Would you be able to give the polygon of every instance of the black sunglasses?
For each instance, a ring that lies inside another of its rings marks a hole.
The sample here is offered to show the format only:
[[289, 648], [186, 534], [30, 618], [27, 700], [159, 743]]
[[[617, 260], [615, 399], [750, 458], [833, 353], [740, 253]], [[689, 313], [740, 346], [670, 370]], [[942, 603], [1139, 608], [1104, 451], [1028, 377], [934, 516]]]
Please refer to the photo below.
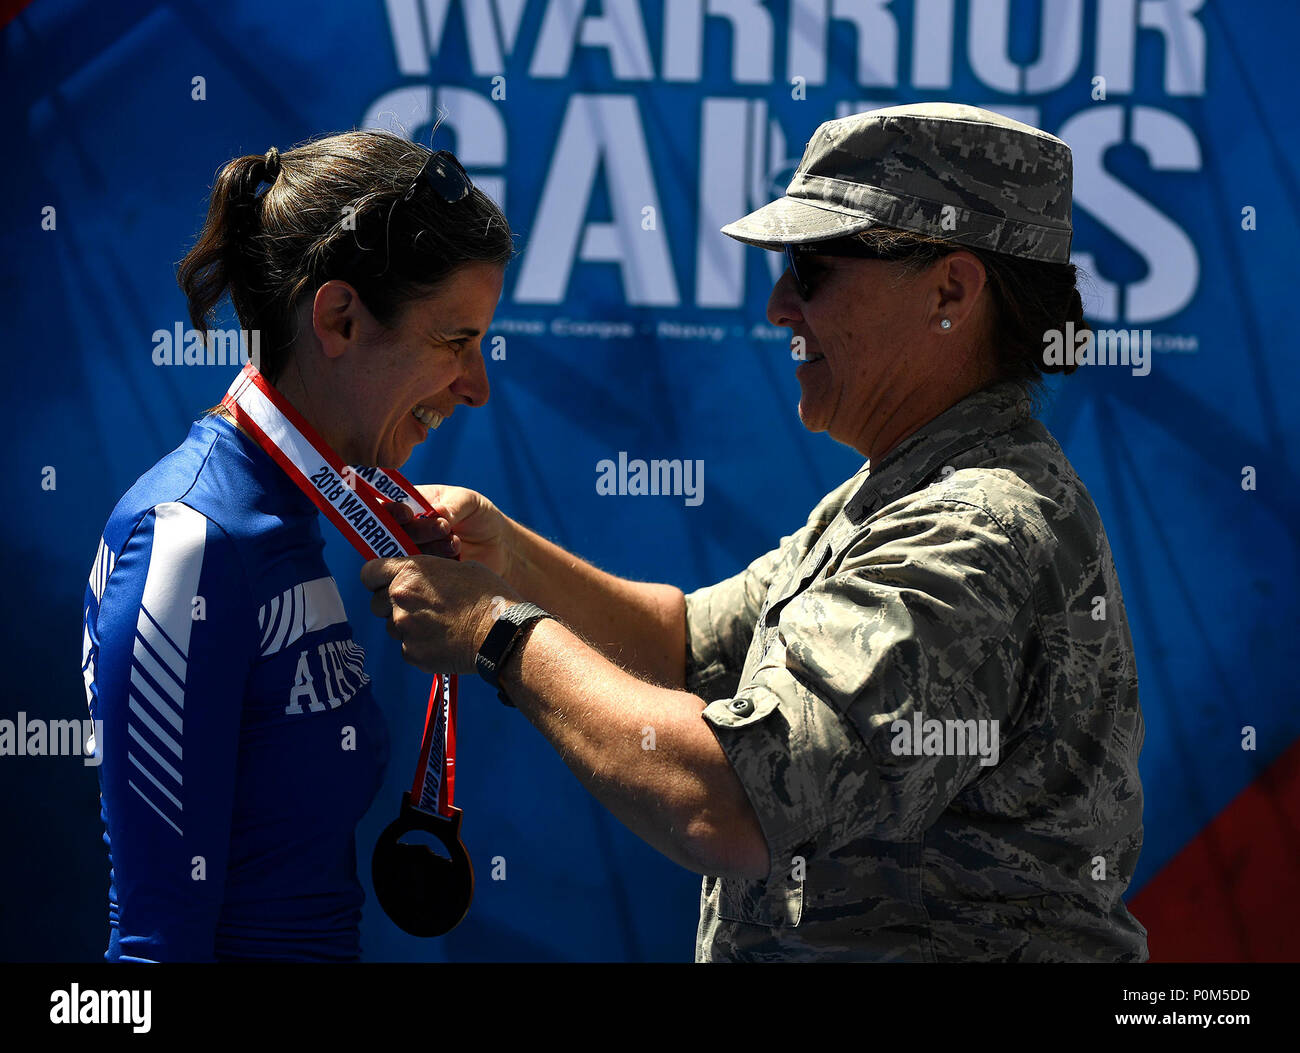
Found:
[[471, 193], [472, 183], [468, 175], [455, 156], [448, 150], [439, 150], [428, 157], [410, 186], [400, 200], [403, 204], [411, 202], [421, 185], [427, 184], [447, 203], [458, 203]]
[[385, 220], [385, 264], [381, 275], [387, 273], [392, 256], [392, 247], [390, 237], [393, 218], [399, 207], [407, 205], [413, 200], [422, 186], [429, 186], [445, 203], [454, 204], [463, 201], [470, 195], [473, 185], [467, 173], [454, 154], [446, 150], [438, 150], [428, 156], [413, 181], [400, 198], [394, 199]]
[[898, 255], [876, 250], [856, 237], [845, 237], [816, 242], [795, 244], [785, 243], [783, 247], [791, 274], [801, 298], [806, 302], [810, 300], [816, 284], [809, 274], [806, 266], [798, 261], [813, 256], [889, 260], [900, 259]]

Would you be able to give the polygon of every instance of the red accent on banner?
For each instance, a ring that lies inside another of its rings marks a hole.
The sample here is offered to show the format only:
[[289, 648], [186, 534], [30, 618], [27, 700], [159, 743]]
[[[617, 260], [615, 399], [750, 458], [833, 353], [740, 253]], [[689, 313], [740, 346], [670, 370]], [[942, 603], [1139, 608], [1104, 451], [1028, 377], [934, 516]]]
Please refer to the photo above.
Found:
[[18, 16], [26, 7], [30, 6], [32, 0], [0, 0], [0, 27], [6, 26]]
[[1151, 962], [1300, 962], [1300, 743], [1298, 739], [1261, 775], [1247, 786], [1128, 902], [1132, 912], [1147, 928]]

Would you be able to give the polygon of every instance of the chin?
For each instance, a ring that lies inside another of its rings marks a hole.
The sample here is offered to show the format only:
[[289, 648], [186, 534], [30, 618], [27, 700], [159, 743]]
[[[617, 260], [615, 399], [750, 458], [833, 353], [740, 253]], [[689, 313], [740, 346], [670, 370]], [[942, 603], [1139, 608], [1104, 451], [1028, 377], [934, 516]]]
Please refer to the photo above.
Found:
[[827, 429], [828, 423], [815, 407], [807, 406], [801, 401], [798, 407], [798, 413], [801, 424], [809, 431], [815, 433], [823, 432]]
[[386, 467], [399, 468], [411, 458], [417, 446], [426, 439], [428, 435], [421, 435], [419, 439], [413, 440], [408, 436], [396, 434], [391, 437], [389, 445], [376, 452], [379, 459], [375, 464], [380, 467]]

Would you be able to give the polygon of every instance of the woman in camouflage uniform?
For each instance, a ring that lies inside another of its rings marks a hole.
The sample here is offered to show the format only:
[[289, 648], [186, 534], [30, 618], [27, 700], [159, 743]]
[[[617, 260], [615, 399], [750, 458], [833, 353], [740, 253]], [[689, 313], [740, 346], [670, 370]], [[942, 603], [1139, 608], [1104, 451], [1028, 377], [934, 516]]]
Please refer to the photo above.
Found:
[[[697, 960], [1146, 960], [1146, 932], [1122, 904], [1142, 843], [1142, 797], [1137, 763], [1143, 732], [1133, 651], [1111, 552], [1096, 507], [1056, 442], [1031, 412], [1049, 333], [1085, 329], [1070, 256], [1071, 153], [1060, 139], [971, 106], [926, 104], [871, 111], [822, 124], [811, 140], [785, 196], [723, 229], [731, 237], [788, 255], [789, 268], [771, 292], [769, 320], [792, 329], [804, 424], [860, 451], [868, 464], [814, 507], [805, 525], [733, 578], [692, 593], [610, 577], [530, 532], [472, 490], [431, 486], [468, 561], [392, 560], [369, 563], [362, 575], [409, 660], [428, 670], [472, 671], [481, 646], [493, 651], [480, 668], [547, 738], [585, 785], [641, 838], [703, 877]], [[540, 604], [553, 614], [502, 631], [498, 596]], [[656, 750], [641, 748], [646, 725], [656, 729]]]

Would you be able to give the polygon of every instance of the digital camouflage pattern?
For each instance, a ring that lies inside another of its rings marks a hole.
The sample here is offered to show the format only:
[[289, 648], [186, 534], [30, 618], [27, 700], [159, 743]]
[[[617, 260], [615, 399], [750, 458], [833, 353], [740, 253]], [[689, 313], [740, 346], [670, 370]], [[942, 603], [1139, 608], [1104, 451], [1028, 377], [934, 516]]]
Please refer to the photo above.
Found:
[[1065, 142], [1045, 132], [981, 108], [947, 103], [926, 103], [882, 108], [822, 123], [813, 135], [784, 196], [720, 230], [745, 243], [778, 250], [786, 243], [816, 242], [882, 226], [936, 236], [963, 245], [1049, 262], [1069, 262], [1071, 240], [1072, 154]]
[[[1133, 649], [1111, 553], [1096, 507], [1055, 440], [1032, 414], [1026, 388], [1009, 381], [969, 396], [906, 439], [873, 470], [865, 467], [819, 503], [803, 527], [737, 576], [687, 596], [688, 688], [709, 701], [704, 713], [755, 808], [771, 853], [768, 880], [703, 879], [696, 960], [890, 960], [1145, 961], [1147, 933], [1121, 902], [1143, 843], [1138, 758], [1144, 735]], [[999, 763], [984, 767], [978, 755], [896, 756], [891, 722], [919, 713], [923, 719], [999, 721]]]

